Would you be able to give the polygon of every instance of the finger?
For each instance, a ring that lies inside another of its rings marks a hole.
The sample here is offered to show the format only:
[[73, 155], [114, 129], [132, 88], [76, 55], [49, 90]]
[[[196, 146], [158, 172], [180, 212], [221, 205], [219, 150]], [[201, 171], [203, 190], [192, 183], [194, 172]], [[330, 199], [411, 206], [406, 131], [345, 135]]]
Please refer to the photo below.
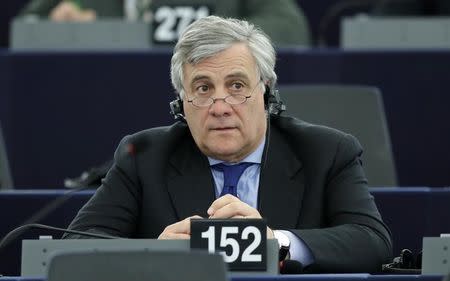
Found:
[[204, 218], [198, 215], [194, 215], [194, 216], [189, 217], [185, 219], [187, 222], [187, 232], [190, 236], [191, 232], [191, 219], [202, 219]]
[[53, 20], [58, 21], [65, 21], [72, 20], [73, 14], [78, 12], [79, 10], [77, 6], [70, 2], [64, 1], [63, 1], [52, 10], [50, 14], [50, 18]]
[[57, 21], [63, 20], [62, 19], [62, 11], [64, 3], [60, 3], [50, 11], [50, 16], [49, 14], [50, 19]]
[[241, 202], [238, 198], [232, 195], [228, 194], [224, 195], [225, 196], [220, 197], [213, 202], [207, 211], [208, 215], [212, 216], [215, 212], [217, 210], [228, 204], [232, 203], [233, 202]]
[[87, 21], [89, 17], [92, 17], [92, 12], [87, 12], [87, 13], [84, 11], [77, 5], [72, 2], [69, 2], [65, 10], [65, 19], [69, 21]]
[[267, 226], [267, 230], [266, 235], [267, 239], [274, 239], [274, 233], [272, 229], [268, 227]]
[[231, 218], [236, 219], [243, 219], [246, 217], [241, 215], [240, 215], [236, 215]]
[[261, 218], [261, 217], [258, 211], [245, 203], [241, 201], [236, 201], [238, 202], [232, 202], [226, 205], [215, 211], [213, 215], [209, 218], [232, 218], [236, 216], [241, 216], [245, 218]]
[[204, 218], [198, 215], [193, 215], [195, 216], [191, 216], [186, 219], [200, 219]]
[[76, 21], [76, 22], [80, 21], [84, 21], [84, 13], [83, 11], [78, 9], [79, 8], [74, 8], [69, 10], [66, 16], [70, 21]]
[[164, 233], [164, 232], [157, 238], [160, 240], [175, 240], [190, 239], [190, 235], [189, 234], [177, 233]]
[[188, 221], [184, 220], [183, 220], [167, 226], [164, 230], [161, 235], [165, 235], [178, 234], [189, 234], [188, 229], [189, 231], [189, 225]]
[[50, 14], [50, 19], [54, 21], [64, 21], [65, 19], [65, 14], [64, 10], [63, 10], [56, 8], [52, 10]]
[[92, 21], [96, 19], [96, 13], [92, 10], [84, 10], [86, 11], [81, 11], [81, 12], [78, 16], [78, 20], [80, 21], [87, 22]]
[[177, 223], [176, 222], [176, 227], [174, 224], [174, 231], [175, 233], [179, 233], [190, 234], [190, 223], [191, 219], [200, 219], [203, 218], [197, 215], [196, 215], [194, 216], [188, 217], [181, 221]]
[[196, 215], [187, 218], [183, 220], [167, 226], [161, 234], [160, 237], [165, 237], [168, 235], [175, 235], [179, 234], [190, 235], [190, 220], [193, 218], [201, 218], [200, 216]]

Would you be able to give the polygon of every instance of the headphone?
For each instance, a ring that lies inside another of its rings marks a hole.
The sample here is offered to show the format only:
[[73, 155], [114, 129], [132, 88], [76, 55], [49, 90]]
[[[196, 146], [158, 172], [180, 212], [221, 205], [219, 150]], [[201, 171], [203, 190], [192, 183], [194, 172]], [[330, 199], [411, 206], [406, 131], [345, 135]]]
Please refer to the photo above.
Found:
[[383, 264], [382, 269], [384, 273], [411, 274], [421, 274], [422, 252], [420, 252], [416, 257], [411, 250], [407, 249], [403, 249], [400, 254], [400, 256], [394, 258], [392, 263], [387, 264]]
[[[279, 115], [286, 110], [286, 106], [281, 99], [278, 90], [271, 91], [270, 87], [267, 85], [265, 85], [264, 101], [265, 109], [268, 111], [269, 115]], [[177, 93], [177, 98], [169, 103], [170, 113], [176, 121], [181, 121], [185, 120], [184, 114], [183, 103], [181, 98]]]
[[179, 94], [177, 94], [177, 98], [169, 103], [170, 111], [170, 113], [175, 120], [178, 121], [184, 121], [185, 119], [184, 115], [183, 102]]

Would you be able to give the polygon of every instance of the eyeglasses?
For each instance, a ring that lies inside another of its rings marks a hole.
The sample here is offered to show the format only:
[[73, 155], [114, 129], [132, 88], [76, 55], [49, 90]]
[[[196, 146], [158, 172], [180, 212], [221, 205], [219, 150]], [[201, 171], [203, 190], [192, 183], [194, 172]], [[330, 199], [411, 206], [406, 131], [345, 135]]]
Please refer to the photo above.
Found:
[[219, 100], [223, 100], [225, 102], [230, 105], [237, 105], [242, 104], [246, 102], [248, 98], [250, 98], [254, 91], [261, 81], [259, 81], [256, 86], [252, 89], [248, 95], [242, 94], [232, 93], [227, 96], [223, 98], [201, 97], [195, 97], [189, 100], [189, 99], [186, 101], [197, 107], [202, 108], [211, 106], [213, 104], [217, 101]]

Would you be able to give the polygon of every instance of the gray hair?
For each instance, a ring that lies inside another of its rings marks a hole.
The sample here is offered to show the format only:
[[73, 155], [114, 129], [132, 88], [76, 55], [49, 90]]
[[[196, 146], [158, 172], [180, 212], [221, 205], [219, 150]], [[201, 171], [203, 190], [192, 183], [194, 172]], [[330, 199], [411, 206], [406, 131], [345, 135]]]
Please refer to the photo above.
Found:
[[182, 98], [184, 94], [183, 87], [183, 68], [185, 64], [196, 64], [205, 59], [213, 56], [229, 48], [234, 44], [239, 43], [246, 43], [256, 62], [257, 70], [262, 80], [273, 90], [276, 84], [277, 76], [274, 70], [275, 66], [275, 51], [270, 39], [263, 31], [252, 24], [246, 21], [229, 18], [227, 19], [216, 16], [209, 16], [198, 20], [191, 24], [187, 28], [181, 35], [174, 49], [174, 53], [171, 60], [171, 77], [172, 85]]

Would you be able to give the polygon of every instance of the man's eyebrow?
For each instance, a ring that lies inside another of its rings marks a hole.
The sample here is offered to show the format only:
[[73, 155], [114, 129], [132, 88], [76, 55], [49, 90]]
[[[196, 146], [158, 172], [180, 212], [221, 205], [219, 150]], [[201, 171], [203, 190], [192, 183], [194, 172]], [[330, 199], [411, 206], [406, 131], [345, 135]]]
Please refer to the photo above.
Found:
[[191, 85], [200, 80], [209, 80], [210, 78], [209, 76], [205, 75], [197, 75], [193, 77], [190, 82]]
[[[249, 80], [249, 78], [248, 74], [244, 72], [239, 71], [237, 72], [231, 73], [226, 76], [225, 79], [234, 79], [238, 78], [241, 79]], [[210, 76], [202, 74], [198, 74], [200, 75], [195, 75], [190, 81], [190, 83], [191, 85], [195, 83], [200, 80], [210, 80], [211, 78]]]
[[234, 78], [239, 78], [249, 80], [249, 76], [244, 72], [242, 72], [238, 71], [240, 72], [235, 72], [230, 74], [226, 76], [227, 79]]

